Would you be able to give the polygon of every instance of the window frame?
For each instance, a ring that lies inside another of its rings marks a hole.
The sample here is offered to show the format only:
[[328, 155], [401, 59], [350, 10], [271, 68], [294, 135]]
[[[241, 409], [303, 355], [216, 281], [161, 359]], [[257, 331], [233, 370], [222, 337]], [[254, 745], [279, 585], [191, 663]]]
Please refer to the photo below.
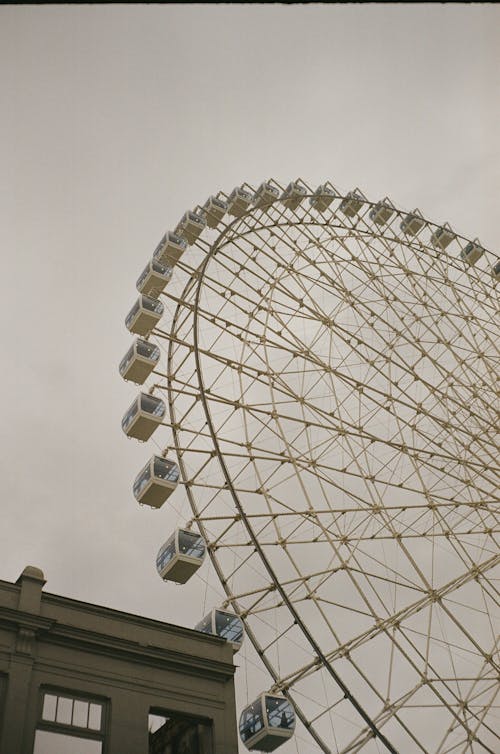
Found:
[[[35, 729], [35, 738], [37, 730], [63, 734], [79, 738], [88, 739], [100, 742], [102, 754], [106, 754], [107, 748], [109, 717], [109, 698], [87, 692], [60, 687], [56, 687], [44, 684], [39, 687], [36, 728]], [[46, 694], [75, 701], [87, 702], [89, 705], [93, 703], [101, 705], [101, 718], [99, 730], [43, 719], [44, 698]]]

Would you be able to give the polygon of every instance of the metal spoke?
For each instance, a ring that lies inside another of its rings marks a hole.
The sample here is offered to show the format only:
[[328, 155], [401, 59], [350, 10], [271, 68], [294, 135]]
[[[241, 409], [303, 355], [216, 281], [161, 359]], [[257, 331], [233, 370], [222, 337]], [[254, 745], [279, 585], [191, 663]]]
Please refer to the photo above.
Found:
[[459, 257], [470, 241], [456, 233], [445, 248], [434, 240], [443, 231], [427, 219], [415, 237], [400, 230], [407, 213], [396, 208], [383, 225], [372, 220], [375, 203], [364, 199], [352, 217], [341, 211], [348, 198], [335, 190], [332, 204], [321, 212], [310, 207], [311, 189], [300, 180], [308, 195], [292, 210], [278, 200], [261, 209], [251, 206], [239, 217], [225, 216], [216, 230], [207, 228], [183, 254], [162, 297], [166, 314], [149, 336], [165, 354], [145, 387], [168, 402], [169, 414], [154, 439], [163, 454], [175, 450], [189, 507], [184, 520], [201, 531], [224, 594], [223, 607], [236, 611], [270, 678], [271, 689], [289, 697], [314, 751], [343, 753], [411, 750], [433, 754], [499, 751], [495, 702], [498, 649], [495, 641], [498, 565], [498, 417], [495, 388], [500, 361], [493, 256], [487, 249], [471, 267]]

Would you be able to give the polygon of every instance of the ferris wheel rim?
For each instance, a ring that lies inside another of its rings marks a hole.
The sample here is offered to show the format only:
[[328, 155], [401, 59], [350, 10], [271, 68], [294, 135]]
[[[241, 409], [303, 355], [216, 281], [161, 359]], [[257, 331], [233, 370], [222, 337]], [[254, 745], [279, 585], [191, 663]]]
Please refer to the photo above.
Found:
[[[256, 541], [255, 535], [252, 528], [248, 526], [238, 498], [238, 494], [235, 489], [226, 468], [223, 455], [219, 447], [213, 423], [211, 419], [210, 409], [204, 387], [203, 380], [202, 371], [200, 367], [198, 345], [198, 330], [196, 326], [194, 331], [195, 345], [195, 357], [197, 361], [197, 369], [199, 380], [199, 388], [206, 416], [209, 423], [212, 439], [217, 450], [217, 455], [222, 467], [223, 472], [230, 489], [235, 499], [235, 503], [243, 516], [244, 523], [252, 539]], [[203, 277], [203, 273], [211, 258], [215, 254], [217, 249], [213, 248], [206, 257], [196, 272], [197, 283], [194, 279], [188, 282], [186, 289], [192, 284], [196, 285], [196, 300], [198, 304]], [[197, 517], [196, 509], [193, 505], [192, 500], [194, 500], [189, 487], [186, 487], [193, 511], [195, 512], [195, 519], [198, 526], [200, 526], [200, 521]], [[171, 412], [172, 424], [175, 424], [174, 405], [173, 399], [169, 389], [169, 401]], [[174, 427], [174, 437], [176, 448], [180, 446], [177, 430]], [[172, 343], [172, 340], [169, 344], [169, 364], [168, 373], [170, 376], [170, 371]], [[257, 542], [259, 552], [263, 555], [262, 562], [266, 563], [267, 559], [262, 551], [261, 545]], [[231, 591], [227, 589], [223, 582], [224, 589], [229, 598], [234, 597]], [[215, 553], [211, 551], [210, 554], [214, 565], [217, 560]], [[271, 578], [276, 579], [276, 575], [270, 566], [269, 574]], [[236, 225], [240, 222], [241, 218], [236, 218], [230, 225]], [[328, 669], [330, 664], [324, 656], [325, 667]], [[194, 317], [198, 324], [198, 313], [195, 308]], [[304, 635], [312, 638], [307, 628]], [[182, 309], [182, 304], [178, 303], [178, 308]], [[222, 572], [217, 571], [218, 575], [222, 574], [222, 582], [223, 576]], [[321, 649], [318, 657], [322, 657]], [[246, 214], [251, 215], [251, 210]], [[228, 232], [226, 227], [224, 233]], [[178, 453], [179, 461], [181, 459]], [[314, 650], [314, 644], [311, 645]]]

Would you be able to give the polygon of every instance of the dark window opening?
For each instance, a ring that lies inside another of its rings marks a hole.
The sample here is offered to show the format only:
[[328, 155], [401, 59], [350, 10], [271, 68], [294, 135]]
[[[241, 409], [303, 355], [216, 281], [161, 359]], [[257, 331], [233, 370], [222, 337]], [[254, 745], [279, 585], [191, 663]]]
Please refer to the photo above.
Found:
[[7, 686], [7, 675], [0, 673], [0, 733], [2, 728], [5, 702]]
[[152, 709], [149, 715], [148, 723], [149, 737], [149, 745], [148, 754], [213, 754], [212, 731], [211, 721], [181, 715], [175, 713]]

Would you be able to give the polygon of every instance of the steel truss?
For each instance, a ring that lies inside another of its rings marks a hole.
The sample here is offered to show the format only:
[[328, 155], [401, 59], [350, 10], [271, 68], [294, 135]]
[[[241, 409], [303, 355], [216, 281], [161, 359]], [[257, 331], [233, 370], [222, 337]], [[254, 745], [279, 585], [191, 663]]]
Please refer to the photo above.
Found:
[[308, 195], [294, 211], [277, 202], [223, 221], [217, 229], [207, 229], [183, 256], [163, 297], [168, 313], [151, 336], [167, 353], [149, 389], [168, 400], [173, 440], [194, 525], [200, 529], [230, 606], [243, 618], [247, 633], [273, 680], [273, 690], [285, 692], [321, 752], [368, 753], [383, 750], [439, 754], [500, 751], [495, 701], [498, 667], [495, 609], [498, 605], [498, 481], [495, 391], [498, 360], [495, 285], [490, 269], [495, 260], [487, 249], [475, 266], [467, 266], [458, 256], [469, 240], [457, 234], [445, 249], [431, 242], [439, 226], [426, 220], [417, 236], [407, 236], [399, 228], [407, 213], [394, 208], [389, 221], [380, 226], [369, 218], [375, 204], [366, 200], [352, 218], [339, 210], [346, 197], [337, 191], [330, 207], [319, 213], [308, 204], [314, 191], [302, 181]]

